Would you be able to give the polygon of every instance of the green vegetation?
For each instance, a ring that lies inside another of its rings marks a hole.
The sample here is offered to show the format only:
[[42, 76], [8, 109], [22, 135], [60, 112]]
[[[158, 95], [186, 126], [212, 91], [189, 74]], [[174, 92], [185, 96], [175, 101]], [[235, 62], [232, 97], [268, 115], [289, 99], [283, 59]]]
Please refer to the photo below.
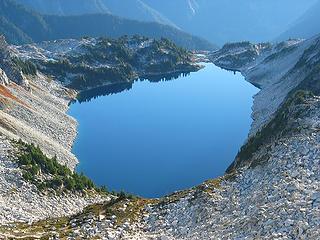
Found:
[[[290, 119], [300, 117], [296, 114], [302, 113], [299, 111], [297, 111], [296, 106], [302, 104], [306, 104], [306, 99], [312, 97], [313, 95], [312, 93], [305, 91], [293, 91], [289, 96], [276, 113], [274, 118], [254, 136], [249, 139], [246, 144], [242, 147], [237, 155], [236, 160], [232, 164], [227, 170], [227, 174], [228, 173], [232, 172], [235, 168], [243, 166], [250, 161], [254, 153], [259, 150], [259, 148], [266, 144], [267, 144], [279, 137], [289, 133], [293, 134], [294, 133], [292, 125], [290, 123]], [[260, 164], [265, 159], [261, 159], [261, 161], [257, 162], [251, 163], [251, 167]]]
[[[96, 187], [92, 181], [84, 175], [73, 172], [66, 166], [59, 164], [56, 157], [50, 158], [44, 155], [40, 148], [35, 146], [32, 144], [27, 144], [20, 141], [17, 144], [19, 145], [23, 153], [19, 156], [18, 161], [19, 166], [23, 169], [23, 178], [28, 181], [36, 185], [39, 190], [49, 189], [60, 190], [78, 191], [93, 190], [104, 192], [107, 192], [105, 187], [100, 188]], [[40, 174], [44, 174], [48, 176], [47, 178], [40, 177]]]
[[[58, 235], [60, 239], [69, 239], [73, 231], [75, 227], [71, 224], [74, 223], [79, 226], [83, 225], [87, 220], [93, 218], [97, 220], [102, 215], [109, 219], [111, 219], [115, 214], [116, 218], [116, 226], [120, 226], [126, 222], [135, 222], [140, 219], [144, 211], [145, 206], [156, 202], [155, 200], [151, 200], [136, 198], [132, 199], [122, 199], [120, 200], [114, 199], [108, 202], [99, 204], [94, 204], [87, 207], [80, 213], [69, 217], [51, 218], [31, 223], [17, 223], [0, 226], [0, 234], [11, 236], [9, 239], [56, 239]], [[97, 237], [91, 236], [91, 239], [100, 239], [97, 235]], [[128, 205], [124, 210], [123, 206], [124, 204]]]
[[177, 46], [169, 40], [163, 38], [159, 40], [153, 40], [145, 37], [135, 36], [131, 37], [125, 36], [118, 39], [104, 38], [98, 38], [95, 43], [83, 45], [81, 51], [74, 54], [65, 55], [63, 59], [44, 62], [38, 62], [38, 68], [47, 74], [53, 75], [61, 81], [71, 81], [68, 87], [78, 90], [86, 90], [112, 83], [118, 83], [131, 82], [139, 77], [137, 75], [162, 74], [169, 72], [186, 71], [195, 71], [199, 69], [192, 64], [191, 53], [184, 49]]
[[24, 61], [16, 57], [15, 57], [11, 59], [13, 60], [12, 61], [24, 74], [29, 75], [36, 75], [37, 71], [37, 68], [35, 64], [34, 64], [30, 61]]
[[107, 81], [113, 83], [130, 81], [136, 78], [136, 75], [131, 66], [127, 64], [121, 64], [115, 67], [107, 68], [109, 67], [91, 67], [82, 63], [78, 64], [73, 64], [68, 60], [64, 60], [60, 61], [51, 61], [44, 63], [45, 67], [44, 72], [58, 77], [62, 82], [69, 76], [66, 74], [73, 74], [72, 80], [68, 87], [78, 90], [82, 90], [95, 87], [104, 85]]

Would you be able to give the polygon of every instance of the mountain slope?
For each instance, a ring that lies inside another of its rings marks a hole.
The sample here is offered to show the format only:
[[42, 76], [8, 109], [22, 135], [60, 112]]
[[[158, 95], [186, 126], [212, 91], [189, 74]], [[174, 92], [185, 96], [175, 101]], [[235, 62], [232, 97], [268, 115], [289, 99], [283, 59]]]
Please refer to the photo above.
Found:
[[110, 13], [108, 8], [103, 2], [103, 0], [66, 0], [68, 1], [60, 0], [49, 1], [39, 0], [16, 0], [21, 4], [43, 14], [54, 15], [79, 15], [83, 14], [102, 13]]
[[96, 14], [101, 13], [99, 14], [107, 13], [126, 18], [135, 20], [144, 21], [151, 21], [173, 26], [175, 26], [173, 22], [172, 22], [155, 10], [149, 6], [141, 0], [121, 0], [123, 1], [115, 0], [67, 0], [69, 1], [61, 0], [57, 0], [53, 1], [47, 0], [16, 0], [21, 4], [43, 14], [52, 15], [62, 15], [66, 16], [71, 15]]
[[277, 40], [282, 40], [290, 38], [308, 38], [319, 33], [320, 33], [320, 23], [319, 25], [320, 19], [320, 1], [319, 1], [314, 5], [300, 18], [292, 24], [290, 28], [279, 36]]
[[230, 0], [161, 0], [93, 0], [70, 0], [66, 1], [60, 0], [53, 1], [47, 0], [18, 0], [20, 3], [44, 14], [73, 15], [99, 13], [107, 13], [130, 19], [141, 21], [151, 21], [175, 27], [204, 38], [215, 43], [222, 44], [229, 42], [247, 40], [257, 42], [268, 41], [275, 38], [281, 33], [287, 29], [288, 25], [300, 17], [316, 0], [303, 1], [299, 0], [273, 0], [267, 1], [245, 0], [238, 1]]
[[[158, 39], [163, 37], [171, 40], [180, 46], [190, 49], [211, 50], [216, 47], [207, 41], [166, 25], [155, 23], [141, 22], [133, 20], [129, 20], [117, 17], [107, 14], [91, 14], [93, 15], [71, 16], [45, 16], [45, 20], [49, 25], [52, 31], [52, 35], [42, 40], [53, 40], [59, 38], [77, 38], [88, 35], [95, 37], [99, 36], [118, 37], [124, 35], [128, 35], [132, 36], [137, 34]], [[102, 24], [95, 24], [100, 23]]]
[[143, 1], [152, 7], [175, 23], [179, 27], [183, 30], [202, 37], [219, 44], [223, 44], [227, 42], [247, 40], [257, 42], [267, 41], [274, 38], [286, 29], [289, 24], [303, 14], [316, 0], [305, 1], [297, 0], [271, 0], [267, 1], [247, 0], [236, 1], [232, 0], [181, 0], [169, 1], [145, 0]]
[[126, 18], [142, 21], [150, 21], [159, 23], [171, 26], [178, 28], [176, 24], [172, 21], [170, 20], [164, 15], [150, 6], [142, 0], [121, 0], [123, 1], [115, 0], [103, 0], [108, 7], [111, 13], [114, 15]]
[[1, 33], [7, 37], [12, 43], [31, 42], [33, 38], [33, 40], [41, 39], [46, 37], [49, 32], [47, 24], [41, 16], [33, 12], [28, 10], [11, 0], [2, 0], [0, 3], [0, 27]]
[[175, 28], [166, 25], [155, 23], [141, 22], [117, 17], [110, 14], [93, 14], [77, 16], [44, 16], [27, 9], [17, 4], [12, 0], [2, 0], [0, 3], [0, 28], [1, 32], [7, 39], [11, 43], [23, 43], [38, 42], [46, 40], [52, 40], [60, 38], [79, 38], [83, 36], [91, 36], [96, 37], [100, 36], [117, 37], [124, 35], [134, 35], [138, 34], [153, 38], [159, 38], [164, 37], [170, 39], [180, 46], [192, 49], [211, 50], [216, 47], [209, 42], [200, 38], [193, 36]]
[[[296, 87], [319, 94], [319, 87], [317, 81], [319, 81], [320, 51], [320, 34], [307, 40], [290, 40], [273, 45], [269, 44], [254, 44], [246, 43], [225, 45], [222, 49], [212, 55], [211, 59], [217, 65], [226, 69], [231, 69], [237, 71], [241, 71], [248, 81], [262, 89], [255, 97], [254, 95], [253, 120], [250, 133], [251, 137], [261, 130], [272, 118], [281, 105], [286, 99], [290, 92], [295, 90]], [[313, 78], [317, 79], [310, 84]]]

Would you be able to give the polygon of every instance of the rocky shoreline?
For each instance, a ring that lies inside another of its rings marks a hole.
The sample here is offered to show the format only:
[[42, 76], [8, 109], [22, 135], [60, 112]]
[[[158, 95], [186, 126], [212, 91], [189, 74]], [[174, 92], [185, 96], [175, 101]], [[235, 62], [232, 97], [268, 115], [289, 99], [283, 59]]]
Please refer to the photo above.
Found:
[[[50, 193], [48, 194], [42, 193], [33, 185], [25, 181], [22, 177], [22, 171], [15, 162], [18, 155], [17, 149], [11, 139], [21, 139], [26, 142], [37, 144], [49, 157], [57, 156], [58, 161], [63, 165], [67, 165], [70, 169], [74, 169], [79, 160], [70, 152], [77, 133], [77, 122], [71, 117], [66, 114], [68, 107], [69, 101], [75, 97], [75, 92], [69, 90], [65, 88], [60, 84], [40, 74], [29, 79], [29, 89], [27, 90], [22, 86], [12, 83], [2, 87], [8, 94], [0, 97], [6, 104], [0, 113], [1, 123], [0, 129], [1, 159], [1, 181], [0, 223], [5, 224], [12, 222], [31, 222], [48, 218], [65, 216], [74, 214], [81, 211], [87, 205], [107, 200], [106, 197], [95, 194], [89, 195], [77, 193], [60, 194]], [[18, 102], [13, 96], [16, 96], [19, 100]]]
[[306, 40], [291, 40], [273, 45], [267, 44], [257, 44], [243, 43], [226, 45], [224, 48], [210, 55], [211, 62], [224, 69], [241, 72], [248, 82], [261, 89], [254, 98], [253, 111], [252, 115], [253, 121], [249, 136], [254, 136], [272, 117], [281, 104], [292, 90], [298, 86], [300, 82], [308, 76], [310, 69], [305, 69], [306, 66], [296, 66], [303, 55], [311, 46], [317, 42], [319, 36]]

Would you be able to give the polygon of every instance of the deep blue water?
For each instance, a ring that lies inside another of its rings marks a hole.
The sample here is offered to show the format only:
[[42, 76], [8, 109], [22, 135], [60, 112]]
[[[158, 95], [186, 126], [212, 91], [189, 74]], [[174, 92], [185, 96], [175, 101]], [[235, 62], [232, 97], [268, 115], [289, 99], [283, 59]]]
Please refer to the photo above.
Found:
[[99, 97], [88, 102], [71, 104], [69, 113], [79, 121], [79, 134], [76, 140], [73, 151], [80, 161], [77, 171], [83, 172], [99, 185], [105, 185], [111, 190], [122, 190], [146, 197], [156, 197], [197, 185], [208, 179], [222, 175], [233, 159], [246, 138], [251, 124], [251, 116], [252, 97], [258, 90], [245, 81], [239, 73], [225, 71], [211, 64], [206, 64], [205, 68], [188, 76], [179, 78], [175, 80], [158, 82], [140, 81], [135, 82], [131, 89], [111, 95]]

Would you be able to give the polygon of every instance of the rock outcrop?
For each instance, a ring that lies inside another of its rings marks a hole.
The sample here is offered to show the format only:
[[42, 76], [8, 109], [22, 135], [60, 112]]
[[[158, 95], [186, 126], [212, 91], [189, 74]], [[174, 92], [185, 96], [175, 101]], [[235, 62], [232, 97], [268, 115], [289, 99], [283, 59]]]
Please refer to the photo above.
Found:
[[20, 69], [14, 64], [12, 60], [11, 51], [4, 37], [5, 36], [0, 35], [0, 68], [4, 71], [7, 78], [16, 83], [27, 87], [28, 86], [28, 82], [24, 75], [22, 73]]
[[0, 84], [5, 85], [9, 84], [9, 80], [5, 72], [0, 68]]

